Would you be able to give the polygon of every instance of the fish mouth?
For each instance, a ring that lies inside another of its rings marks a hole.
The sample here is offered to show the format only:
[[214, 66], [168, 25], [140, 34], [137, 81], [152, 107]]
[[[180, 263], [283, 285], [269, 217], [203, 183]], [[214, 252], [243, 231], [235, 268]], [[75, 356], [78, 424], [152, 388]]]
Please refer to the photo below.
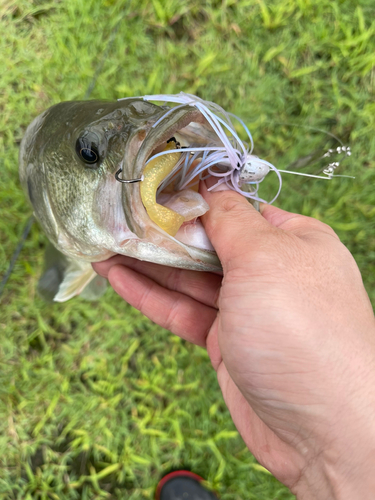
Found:
[[[156, 153], [162, 150], [171, 138], [182, 137], [186, 134], [186, 127], [191, 126], [188, 134], [195, 144], [204, 146], [216, 139], [215, 135], [205, 118], [196, 108], [187, 105], [178, 107], [172, 111], [167, 111], [169, 116], [164, 119], [160, 119], [148, 124], [148, 128], [137, 132], [129, 143], [128, 149], [125, 153], [126, 165], [124, 161], [123, 179], [139, 179], [143, 177], [147, 161]], [[148, 237], [150, 225], [159, 231], [163, 232], [167, 238], [172, 237], [152, 222], [143, 203], [139, 182], [131, 184], [123, 184], [122, 199], [127, 225], [132, 232], [142, 239]], [[213, 247], [210, 243], [199, 219], [189, 223], [183, 224], [183, 231], [179, 231], [175, 238], [186, 244], [194, 247], [197, 239], [203, 240], [203, 249], [213, 252]], [[138, 142], [138, 151], [134, 156], [134, 151], [137, 147]], [[130, 156], [134, 157], [133, 161], [129, 162]], [[142, 134], [146, 135], [142, 141]]]

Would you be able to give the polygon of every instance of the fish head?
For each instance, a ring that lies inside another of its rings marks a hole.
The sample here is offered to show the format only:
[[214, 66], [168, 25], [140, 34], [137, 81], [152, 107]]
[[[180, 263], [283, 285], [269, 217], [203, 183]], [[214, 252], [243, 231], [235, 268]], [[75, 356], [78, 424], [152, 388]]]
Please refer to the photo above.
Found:
[[200, 112], [189, 106], [180, 107], [158, 125], [153, 127], [166, 112], [165, 108], [137, 98], [131, 98], [115, 102], [99, 101], [62, 102], [51, 107], [35, 119], [28, 127], [20, 147], [20, 175], [21, 183], [33, 207], [35, 215], [53, 245], [67, 256], [92, 262], [103, 260], [116, 253], [121, 253], [145, 260], [182, 267], [212, 270], [219, 269], [220, 265], [214, 252], [202, 250], [181, 242], [170, 236], [151, 221], [141, 200], [139, 184], [121, 184], [115, 180], [115, 174], [121, 167], [123, 179], [136, 179], [141, 177], [147, 160], [155, 150], [177, 132], [182, 131], [194, 138], [195, 143], [208, 143], [213, 136]]

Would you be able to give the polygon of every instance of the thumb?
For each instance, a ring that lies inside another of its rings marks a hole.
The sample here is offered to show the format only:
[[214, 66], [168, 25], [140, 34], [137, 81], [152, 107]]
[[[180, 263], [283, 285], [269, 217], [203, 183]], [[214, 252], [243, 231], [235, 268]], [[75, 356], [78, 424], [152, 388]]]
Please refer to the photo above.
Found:
[[220, 191], [216, 192], [209, 192], [205, 183], [201, 181], [200, 192], [209, 205], [210, 209], [201, 219], [208, 237], [214, 247], [223, 266], [224, 270], [228, 269], [228, 264], [241, 259], [248, 261], [251, 257], [252, 253], [265, 245], [271, 236], [272, 240], [278, 230], [269, 223], [248, 201], [245, 197], [231, 190]]

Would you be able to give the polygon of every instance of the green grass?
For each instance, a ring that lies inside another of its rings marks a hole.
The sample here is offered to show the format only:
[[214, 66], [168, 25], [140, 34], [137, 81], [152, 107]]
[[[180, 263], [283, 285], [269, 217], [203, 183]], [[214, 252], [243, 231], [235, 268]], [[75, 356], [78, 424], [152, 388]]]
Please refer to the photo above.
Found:
[[[372, 300], [375, 304], [375, 239], [374, 98], [375, 28], [373, 0], [350, 1], [332, 0], [237, 0], [210, 1], [186, 0], [114, 0], [4, 1], [0, 8], [0, 244], [0, 274], [4, 274], [31, 211], [20, 188], [17, 170], [18, 146], [27, 124], [46, 107], [62, 100], [89, 98], [116, 98], [141, 94], [191, 92], [216, 102], [245, 119], [254, 134], [257, 151], [281, 168], [309, 152], [325, 139], [304, 129], [285, 127], [277, 123], [304, 123], [333, 131], [352, 147], [353, 156], [342, 165], [341, 173], [356, 175], [356, 180], [338, 179], [329, 182], [284, 176], [284, 187], [277, 206], [318, 218], [332, 225], [356, 258]], [[100, 302], [92, 304], [76, 299], [64, 304], [45, 305], [34, 293], [41, 271], [46, 238], [35, 223], [4, 293], [0, 307], [1, 353], [0, 457], [0, 499], [151, 498], [159, 477], [172, 468], [189, 467], [206, 478], [209, 485], [220, 493], [222, 500], [257, 499], [292, 499], [293, 495], [257, 464], [237, 434], [223, 401], [206, 353], [154, 325], [108, 290]], [[276, 184], [270, 179], [262, 194], [271, 195]]]

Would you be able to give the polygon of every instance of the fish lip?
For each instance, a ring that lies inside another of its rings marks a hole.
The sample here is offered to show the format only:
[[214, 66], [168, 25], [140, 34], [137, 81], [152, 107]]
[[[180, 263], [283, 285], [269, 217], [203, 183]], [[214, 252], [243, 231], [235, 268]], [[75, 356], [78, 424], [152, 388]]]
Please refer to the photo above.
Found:
[[[124, 168], [122, 175], [124, 179], [140, 179], [144, 171], [147, 160], [155, 149], [172, 137], [179, 130], [185, 127], [192, 122], [205, 123], [206, 121], [202, 114], [189, 104], [185, 106], [176, 108], [167, 118], [155, 127], [150, 127], [146, 132], [146, 136], [141, 145], [131, 165], [124, 163]], [[151, 225], [161, 231], [150, 219], [143, 205], [140, 193], [140, 182], [131, 184], [123, 184], [122, 193], [122, 201], [127, 224], [130, 230], [140, 238], [146, 238], [146, 228]], [[165, 237], [171, 237], [165, 233]]]

